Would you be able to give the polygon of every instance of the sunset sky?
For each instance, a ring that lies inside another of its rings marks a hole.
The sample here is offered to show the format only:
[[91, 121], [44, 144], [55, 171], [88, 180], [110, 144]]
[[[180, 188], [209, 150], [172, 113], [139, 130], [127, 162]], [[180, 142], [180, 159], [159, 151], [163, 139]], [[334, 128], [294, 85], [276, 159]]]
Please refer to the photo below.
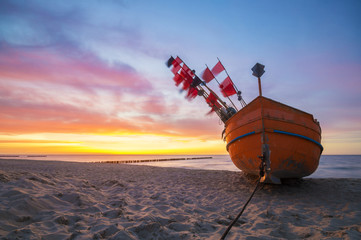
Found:
[[216, 64], [218, 56], [241, 92], [248, 103], [258, 95], [257, 79], [252, 76], [250, 68], [257, 62], [264, 64], [266, 72], [262, 78], [263, 95], [313, 114], [321, 123], [324, 154], [361, 154], [361, 1], [318, 0], [272, 1], [247, 0], [243, 1], [147, 1], [143, 0], [111, 1], [39, 1], [2, 0], [0, 4], [0, 154], [101, 153], [114, 154], [227, 154], [224, 143], [221, 139], [222, 125], [215, 114], [207, 115], [210, 109], [202, 99], [186, 100], [185, 93], [174, 85], [172, 74], [165, 64], [170, 55], [179, 56], [198, 74], [204, 69], [206, 64], [211, 67]]

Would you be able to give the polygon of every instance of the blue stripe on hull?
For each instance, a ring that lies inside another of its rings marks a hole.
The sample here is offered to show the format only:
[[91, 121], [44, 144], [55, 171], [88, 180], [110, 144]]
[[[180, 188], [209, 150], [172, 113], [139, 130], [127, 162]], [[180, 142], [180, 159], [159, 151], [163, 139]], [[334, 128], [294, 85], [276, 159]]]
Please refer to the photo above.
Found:
[[321, 154], [323, 150], [324, 149], [322, 145], [318, 142], [308, 137], [301, 135], [293, 133], [282, 131], [276, 130], [272, 130], [276, 133], [277, 133], [293, 136], [301, 138], [312, 142], [319, 146], [321, 149]]
[[[293, 133], [277, 130], [273, 130], [273, 132], [288, 135], [298, 137], [312, 142], [319, 146], [321, 150], [321, 154], [323, 150], [324, 149], [322, 145], [318, 142], [308, 137], [301, 135]], [[229, 145], [242, 138], [250, 135], [255, 134], [255, 131], [253, 131], [239, 136], [235, 138], [228, 143], [226, 147], [226, 148], [228, 152]]]
[[253, 131], [248, 133], [247, 133], [239, 136], [229, 142], [226, 147], [226, 148], [228, 152], [228, 149], [229, 145], [242, 138], [250, 135], [255, 134], [255, 131]]

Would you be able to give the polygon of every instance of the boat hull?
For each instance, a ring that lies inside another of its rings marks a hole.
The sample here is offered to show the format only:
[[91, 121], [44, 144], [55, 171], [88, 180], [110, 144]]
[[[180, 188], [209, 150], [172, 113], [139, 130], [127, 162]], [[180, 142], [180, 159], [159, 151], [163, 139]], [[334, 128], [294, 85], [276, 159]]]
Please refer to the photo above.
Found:
[[234, 164], [240, 169], [246, 173], [254, 175], [259, 175], [260, 171], [260, 167], [262, 160], [258, 157], [265, 154], [264, 149], [267, 149], [268, 161], [266, 169], [266, 175], [261, 179], [265, 182], [280, 183], [280, 179], [287, 178], [299, 178], [307, 176], [313, 173], [317, 168], [319, 163], [319, 159], [323, 149], [320, 143], [321, 139], [321, 129], [318, 122], [314, 119], [312, 115], [291, 107], [264, 97], [258, 97], [253, 101], [230, 118], [226, 123], [225, 136], [227, 143], [227, 149]]

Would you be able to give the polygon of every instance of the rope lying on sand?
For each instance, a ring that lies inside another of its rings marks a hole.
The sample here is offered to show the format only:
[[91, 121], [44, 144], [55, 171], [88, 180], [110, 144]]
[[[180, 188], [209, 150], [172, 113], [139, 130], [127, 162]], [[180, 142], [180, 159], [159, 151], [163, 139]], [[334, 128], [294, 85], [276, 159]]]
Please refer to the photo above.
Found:
[[263, 155], [259, 157], [262, 161], [261, 161], [259, 169], [260, 169], [259, 176], [259, 178], [255, 187], [252, 193], [240, 212], [236, 217], [231, 223], [221, 237], [220, 240], [224, 240], [230, 230], [237, 221], [242, 214], [254, 195], [257, 190], [259, 185], [261, 184], [261, 180], [265, 173], [266, 161], [265, 163], [264, 152]]
[[224, 240], [230, 230], [237, 221], [239, 218], [243, 213], [248, 204], [251, 200], [257, 190], [259, 185], [261, 184], [260, 179], [259, 179], [256, 186], [254, 190], [245, 204], [240, 212], [236, 217], [231, 223], [221, 237], [220, 240]]

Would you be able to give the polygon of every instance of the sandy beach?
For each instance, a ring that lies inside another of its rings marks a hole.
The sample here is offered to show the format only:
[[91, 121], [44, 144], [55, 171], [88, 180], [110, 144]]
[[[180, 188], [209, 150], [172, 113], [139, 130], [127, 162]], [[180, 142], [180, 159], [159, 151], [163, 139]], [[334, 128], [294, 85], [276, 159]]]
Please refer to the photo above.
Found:
[[[84, 163], [12, 160], [0, 160], [0, 239], [218, 239], [243, 206], [254, 188], [256, 181], [245, 176], [241, 172], [201, 170], [194, 170], [118, 164]], [[230, 232], [226, 239], [361, 239], [361, 179], [309, 179], [288, 181], [281, 185], [265, 185], [257, 192], [244, 213]]]

